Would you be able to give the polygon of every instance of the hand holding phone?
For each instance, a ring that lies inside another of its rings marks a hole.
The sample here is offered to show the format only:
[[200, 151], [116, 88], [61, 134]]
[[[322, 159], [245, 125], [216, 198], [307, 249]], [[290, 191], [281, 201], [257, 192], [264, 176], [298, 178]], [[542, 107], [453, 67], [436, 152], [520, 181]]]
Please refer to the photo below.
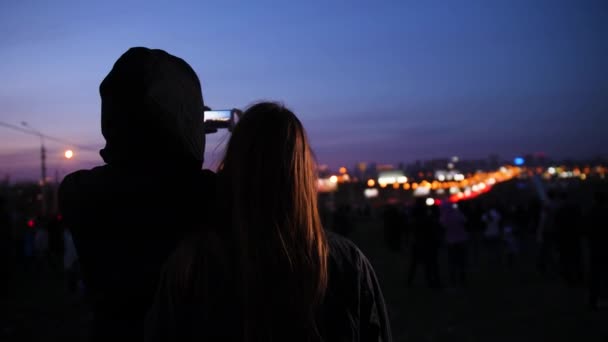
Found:
[[238, 121], [238, 119], [242, 113], [239, 109], [226, 109], [222, 110], [204, 110], [204, 126], [205, 134], [215, 133], [218, 129], [222, 128], [226, 128], [231, 132], [234, 127]]

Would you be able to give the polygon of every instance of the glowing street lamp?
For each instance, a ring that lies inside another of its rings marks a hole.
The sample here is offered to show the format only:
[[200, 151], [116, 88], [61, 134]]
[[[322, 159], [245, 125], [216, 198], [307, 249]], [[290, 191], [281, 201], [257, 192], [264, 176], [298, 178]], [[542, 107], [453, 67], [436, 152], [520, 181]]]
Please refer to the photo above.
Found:
[[70, 159], [74, 156], [74, 152], [73, 151], [68, 149], [68, 150], [65, 151], [64, 155], [66, 159]]

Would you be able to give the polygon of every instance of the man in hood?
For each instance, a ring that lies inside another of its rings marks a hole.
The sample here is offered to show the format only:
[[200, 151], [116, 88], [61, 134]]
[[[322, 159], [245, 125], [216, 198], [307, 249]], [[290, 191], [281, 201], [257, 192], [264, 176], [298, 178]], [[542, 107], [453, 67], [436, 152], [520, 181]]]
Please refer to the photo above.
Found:
[[213, 173], [202, 170], [205, 140], [203, 125], [204, 106], [200, 82], [195, 72], [185, 61], [164, 51], [138, 47], [130, 49], [119, 58], [100, 86], [101, 106], [101, 129], [107, 145], [99, 152], [106, 164], [89, 170], [81, 170], [67, 176], [62, 183], [59, 192], [60, 209], [73, 238], [79, 256], [86, 294], [94, 316], [91, 329], [92, 340], [104, 340], [111, 336], [143, 338], [143, 319], [148, 308], [152, 302], [162, 265], [181, 239], [190, 232], [206, 226], [212, 210], [215, 186]]

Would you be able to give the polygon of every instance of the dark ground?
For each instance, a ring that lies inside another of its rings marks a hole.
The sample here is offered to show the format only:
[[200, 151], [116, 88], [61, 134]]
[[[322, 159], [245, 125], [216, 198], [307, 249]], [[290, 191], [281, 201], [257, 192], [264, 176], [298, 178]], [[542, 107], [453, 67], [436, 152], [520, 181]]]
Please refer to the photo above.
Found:
[[[358, 228], [351, 237], [366, 254], [376, 269], [390, 312], [393, 333], [396, 341], [588, 341], [608, 341], [608, 310], [590, 312], [587, 305], [587, 293], [585, 289], [568, 289], [556, 275], [543, 277], [535, 270], [535, 244], [531, 241], [513, 269], [494, 267], [490, 268], [484, 260], [480, 260], [479, 265], [474, 265], [467, 289], [448, 289], [438, 292], [426, 289], [424, 274], [419, 270], [413, 288], [405, 287], [406, 252], [396, 253], [385, 248], [379, 222], [359, 223]], [[443, 252], [440, 256], [443, 282], [447, 279], [447, 256]]]
[[[440, 292], [425, 289], [423, 270], [419, 270], [414, 286], [408, 289], [405, 285], [405, 252], [399, 253], [389, 251], [384, 244], [381, 222], [377, 221], [359, 222], [351, 238], [368, 256], [375, 268], [381, 283], [391, 318], [395, 341], [589, 341], [608, 341], [608, 310], [592, 312], [587, 309], [585, 289], [568, 289], [557, 276], [545, 278], [535, 272], [534, 245], [530, 246], [513, 270], [490, 269], [482, 260], [473, 270], [468, 288], [459, 290], [447, 289]], [[84, 338], [88, 316], [82, 300], [67, 295], [61, 278], [47, 274], [19, 271], [9, 285], [9, 297], [0, 307], [0, 341], [29, 341], [80, 340]], [[445, 280], [445, 261], [446, 255], [441, 254], [442, 276]]]

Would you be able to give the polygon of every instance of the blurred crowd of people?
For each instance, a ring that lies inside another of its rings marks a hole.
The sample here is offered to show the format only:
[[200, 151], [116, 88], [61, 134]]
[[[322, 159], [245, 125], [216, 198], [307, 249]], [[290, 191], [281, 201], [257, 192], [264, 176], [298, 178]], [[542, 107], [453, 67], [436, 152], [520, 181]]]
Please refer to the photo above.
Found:
[[[57, 214], [49, 215], [40, 215], [27, 219], [23, 214], [11, 209], [4, 198], [0, 198], [0, 271], [3, 276], [3, 285], [7, 286], [17, 273], [44, 274], [63, 278], [67, 293], [73, 295], [82, 295], [83, 286], [79, 273], [78, 256], [73, 242], [71, 233], [63, 223], [61, 215]], [[7, 295], [7, 291], [2, 291], [3, 295]]]
[[[412, 206], [387, 205], [383, 210], [384, 234], [387, 246], [394, 251], [405, 250], [409, 257], [406, 273], [407, 286], [411, 286], [420, 267], [424, 269], [428, 287], [438, 289], [446, 287], [465, 287], [472, 264], [492, 270], [508, 270], [520, 266], [523, 253], [534, 255], [537, 260], [536, 269], [542, 275], [548, 277], [558, 275], [567, 286], [574, 288], [588, 287], [590, 307], [596, 309], [600, 302], [600, 298], [605, 291], [608, 269], [602, 266], [608, 264], [608, 210], [605, 192], [597, 191], [591, 204], [582, 202], [567, 189], [550, 189], [545, 200], [533, 200], [526, 203], [508, 202], [509, 198], [483, 197], [473, 200], [456, 203], [442, 202], [429, 205], [425, 198], [418, 198]], [[443, 247], [446, 251], [449, 280], [445, 285], [440, 279], [440, 252]]]

